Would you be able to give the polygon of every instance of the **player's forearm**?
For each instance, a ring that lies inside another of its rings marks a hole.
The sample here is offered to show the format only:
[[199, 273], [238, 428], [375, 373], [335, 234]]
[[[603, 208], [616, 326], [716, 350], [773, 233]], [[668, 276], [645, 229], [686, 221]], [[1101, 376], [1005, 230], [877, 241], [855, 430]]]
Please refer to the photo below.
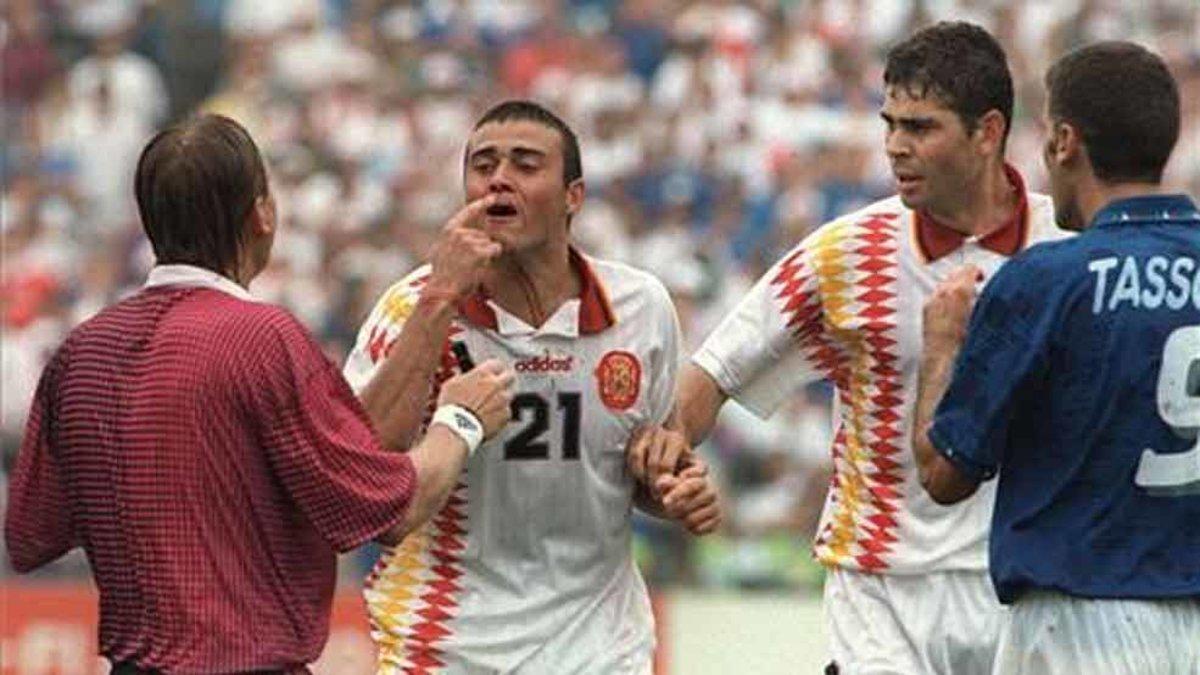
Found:
[[406, 448], [414, 441], [427, 408], [433, 376], [440, 363], [440, 358], [455, 310], [450, 299], [422, 297], [418, 309], [406, 322], [394, 346], [373, 378], [361, 392], [360, 398], [366, 411], [385, 446], [397, 450]]
[[719, 412], [726, 399], [725, 395], [712, 377], [701, 368], [692, 363], [686, 363], [681, 371], [677, 388], [677, 423], [682, 426], [681, 430], [687, 437], [690, 445], [695, 446], [705, 440], [711, 432]]
[[957, 503], [973, 494], [978, 484], [961, 473], [956, 466], [937, 451], [929, 437], [928, 432], [938, 405], [945, 394], [951, 380], [958, 349], [932, 350], [927, 349], [923, 355], [919, 376], [918, 394], [912, 438], [912, 445], [921, 485], [935, 502], [945, 505]]
[[912, 444], [916, 462], [923, 484], [925, 483], [926, 475], [938, 454], [928, 436], [928, 430], [932, 422], [935, 411], [948, 386], [954, 363], [956, 352], [935, 351], [927, 349], [922, 357], [919, 373], [918, 393], [914, 420]]
[[451, 491], [458, 481], [468, 455], [466, 443], [453, 432], [439, 424], [433, 424], [423, 439], [410, 452], [416, 472], [416, 490], [408, 504], [404, 518], [399, 525], [380, 537], [381, 542], [390, 545], [398, 543], [407, 535], [422, 525], [443, 507]]

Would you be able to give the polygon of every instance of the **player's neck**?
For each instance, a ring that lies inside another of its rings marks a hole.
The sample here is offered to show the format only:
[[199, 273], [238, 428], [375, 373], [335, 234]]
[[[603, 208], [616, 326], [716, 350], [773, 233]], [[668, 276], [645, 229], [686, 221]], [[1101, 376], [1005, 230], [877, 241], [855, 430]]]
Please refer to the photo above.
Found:
[[537, 250], [504, 256], [498, 263], [496, 272], [488, 285], [489, 294], [494, 302], [530, 326], [539, 327], [567, 300], [579, 296], [581, 285], [580, 279], [570, 263], [568, 248], [565, 241], [548, 245]]
[[1084, 182], [1079, 188], [1077, 201], [1084, 224], [1089, 226], [1097, 213], [1108, 204], [1117, 200], [1146, 195], [1164, 194], [1172, 191], [1160, 184], [1136, 182], [1106, 183], [1093, 178]]
[[974, 189], [967, 191], [962, 200], [942, 211], [931, 208], [930, 213], [939, 223], [966, 236], [983, 236], [1002, 227], [1012, 220], [1020, 200], [1017, 188], [1010, 182], [1002, 162], [998, 161], [989, 166]]

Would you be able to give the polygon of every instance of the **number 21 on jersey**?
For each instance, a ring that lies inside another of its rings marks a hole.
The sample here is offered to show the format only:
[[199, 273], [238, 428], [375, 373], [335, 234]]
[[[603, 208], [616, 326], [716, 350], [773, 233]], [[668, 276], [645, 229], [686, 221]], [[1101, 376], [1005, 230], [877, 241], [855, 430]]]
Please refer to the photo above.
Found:
[[1165, 344], [1157, 391], [1157, 403], [1159, 414], [1177, 435], [1195, 442], [1191, 449], [1182, 453], [1163, 454], [1148, 448], [1142, 452], [1134, 482], [1151, 494], [1172, 496], [1200, 494], [1200, 398], [1200, 326], [1190, 326], [1177, 329], [1169, 335]]
[[[551, 426], [552, 405], [548, 398], [537, 393], [520, 393], [515, 396], [512, 403], [512, 418], [524, 427], [504, 445], [504, 460], [545, 460], [551, 458], [551, 446], [555, 444], [546, 436]], [[559, 392], [557, 396], [557, 413], [562, 416], [561, 455], [563, 460], [579, 460], [580, 451], [581, 395], [577, 392]]]

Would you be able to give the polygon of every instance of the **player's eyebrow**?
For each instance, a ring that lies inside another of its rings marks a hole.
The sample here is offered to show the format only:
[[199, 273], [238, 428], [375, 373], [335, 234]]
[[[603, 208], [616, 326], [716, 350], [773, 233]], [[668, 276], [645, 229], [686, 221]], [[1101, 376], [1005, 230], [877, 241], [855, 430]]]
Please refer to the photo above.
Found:
[[881, 111], [879, 116], [890, 126], [898, 124], [907, 128], [927, 128], [935, 125], [935, 118], [926, 116], [895, 116], [887, 112]]
[[[524, 146], [514, 146], [508, 151], [514, 159], [541, 159], [547, 156], [546, 152], [536, 148]], [[474, 160], [478, 158], [494, 158], [502, 153], [495, 145], [485, 145], [471, 152], [469, 159]]]
[[515, 159], [537, 159], [539, 160], [545, 157], [547, 153], [535, 148], [521, 147], [513, 147], [512, 152]]

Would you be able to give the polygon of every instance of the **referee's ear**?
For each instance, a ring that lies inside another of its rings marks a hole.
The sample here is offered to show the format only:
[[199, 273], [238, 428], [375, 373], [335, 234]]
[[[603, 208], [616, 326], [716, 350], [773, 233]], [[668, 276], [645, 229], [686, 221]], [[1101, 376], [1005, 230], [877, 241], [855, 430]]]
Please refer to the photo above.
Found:
[[248, 214], [246, 226], [249, 232], [255, 237], [270, 237], [274, 235], [278, 226], [277, 219], [277, 211], [275, 201], [272, 194], [268, 193], [255, 199], [253, 206]]

